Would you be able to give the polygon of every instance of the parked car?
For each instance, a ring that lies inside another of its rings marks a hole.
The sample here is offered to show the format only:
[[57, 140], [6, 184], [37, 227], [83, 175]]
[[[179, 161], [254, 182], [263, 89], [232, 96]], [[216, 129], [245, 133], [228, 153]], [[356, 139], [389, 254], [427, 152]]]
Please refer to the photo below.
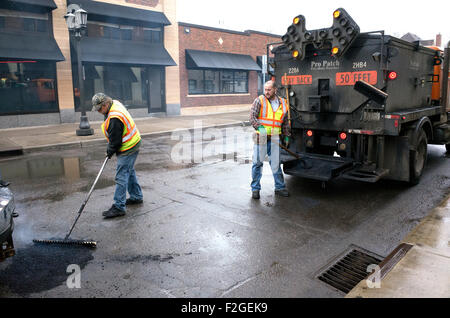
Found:
[[0, 262], [11, 256], [15, 254], [13, 241], [12, 236], [13, 231], [14, 227], [13, 217], [15, 216], [15, 205], [14, 198], [13, 194], [7, 186], [0, 185]]

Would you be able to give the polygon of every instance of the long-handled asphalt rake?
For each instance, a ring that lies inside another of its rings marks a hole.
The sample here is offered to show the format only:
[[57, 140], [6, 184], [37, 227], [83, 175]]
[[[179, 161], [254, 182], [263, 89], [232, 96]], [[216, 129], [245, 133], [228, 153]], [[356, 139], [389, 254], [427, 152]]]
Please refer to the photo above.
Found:
[[65, 237], [65, 238], [61, 240], [57, 239], [45, 240], [41, 240], [33, 239], [33, 243], [47, 244], [51, 244], [74, 245], [79, 245], [93, 248], [96, 247], [97, 243], [96, 241], [78, 240], [72, 240], [68, 238], [71, 234], [86, 205], [104, 169], [109, 158], [106, 157], [102, 166], [89, 192], [86, 198], [80, 208], [77, 216], [69, 232]]

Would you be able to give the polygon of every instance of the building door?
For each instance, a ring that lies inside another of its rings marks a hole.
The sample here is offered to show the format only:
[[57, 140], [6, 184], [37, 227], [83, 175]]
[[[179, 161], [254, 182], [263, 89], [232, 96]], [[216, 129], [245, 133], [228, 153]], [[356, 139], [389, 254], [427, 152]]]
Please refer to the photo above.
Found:
[[148, 75], [149, 93], [150, 96], [149, 101], [150, 101], [149, 106], [149, 113], [164, 112], [165, 110], [165, 96], [164, 73], [164, 69], [160, 67], [151, 67], [147, 70], [149, 71]]

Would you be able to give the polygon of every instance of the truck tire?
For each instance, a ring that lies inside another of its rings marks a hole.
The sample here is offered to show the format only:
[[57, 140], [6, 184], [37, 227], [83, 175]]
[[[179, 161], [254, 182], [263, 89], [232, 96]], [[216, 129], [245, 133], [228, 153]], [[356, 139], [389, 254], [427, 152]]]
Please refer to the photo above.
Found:
[[415, 185], [419, 183], [427, 161], [427, 137], [425, 132], [422, 128], [418, 135], [417, 140], [414, 144], [416, 145], [416, 149], [410, 151], [410, 179], [409, 183], [412, 185]]

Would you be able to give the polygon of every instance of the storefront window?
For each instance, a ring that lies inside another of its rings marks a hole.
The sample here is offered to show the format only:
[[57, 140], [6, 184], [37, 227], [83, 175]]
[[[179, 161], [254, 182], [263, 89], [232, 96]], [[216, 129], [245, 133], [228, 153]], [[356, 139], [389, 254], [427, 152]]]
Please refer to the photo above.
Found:
[[85, 104], [89, 107], [91, 98], [95, 93], [102, 92], [120, 101], [129, 108], [148, 108], [147, 68], [113, 65], [97, 65], [90, 63], [84, 64], [85, 80]]
[[132, 33], [133, 29], [131, 28], [121, 28], [121, 39], [131, 41], [132, 39]]
[[248, 92], [248, 85], [247, 72], [234, 72], [234, 92], [239, 93], [244, 93]]
[[143, 28], [143, 33], [145, 41], [146, 41], [154, 43], [161, 43], [161, 29], [159, 28]]
[[48, 14], [44, 14], [25, 12], [19, 12], [8, 10], [0, 9], [0, 29], [11, 31], [19, 31], [32, 32], [47, 33], [49, 32], [48, 23]]
[[144, 41], [154, 43], [162, 43], [162, 28], [149, 28], [126, 25], [122, 25], [114, 24], [92, 21], [88, 21], [88, 28], [87, 32], [89, 37], [101, 37], [109, 39], [125, 40], [130, 41]]
[[204, 73], [205, 77], [205, 85], [204, 90], [205, 88], [205, 93], [211, 93], [209, 94], [219, 93], [220, 81], [220, 72], [216, 71], [210, 71], [206, 70]]
[[56, 62], [51, 62], [37, 61], [33, 60], [23, 61], [0, 59], [0, 114], [4, 115], [13, 114], [58, 112], [58, 108], [56, 90]]
[[248, 93], [248, 72], [246, 71], [211, 70], [188, 70], [188, 81], [189, 85], [188, 90], [189, 94], [217, 94]]
[[204, 93], [204, 88], [203, 71], [201, 70], [188, 70], [189, 95], [190, 94], [200, 94]]
[[233, 93], [233, 72], [231, 71], [222, 71], [221, 76], [221, 84], [222, 90], [220, 90], [224, 93]]

